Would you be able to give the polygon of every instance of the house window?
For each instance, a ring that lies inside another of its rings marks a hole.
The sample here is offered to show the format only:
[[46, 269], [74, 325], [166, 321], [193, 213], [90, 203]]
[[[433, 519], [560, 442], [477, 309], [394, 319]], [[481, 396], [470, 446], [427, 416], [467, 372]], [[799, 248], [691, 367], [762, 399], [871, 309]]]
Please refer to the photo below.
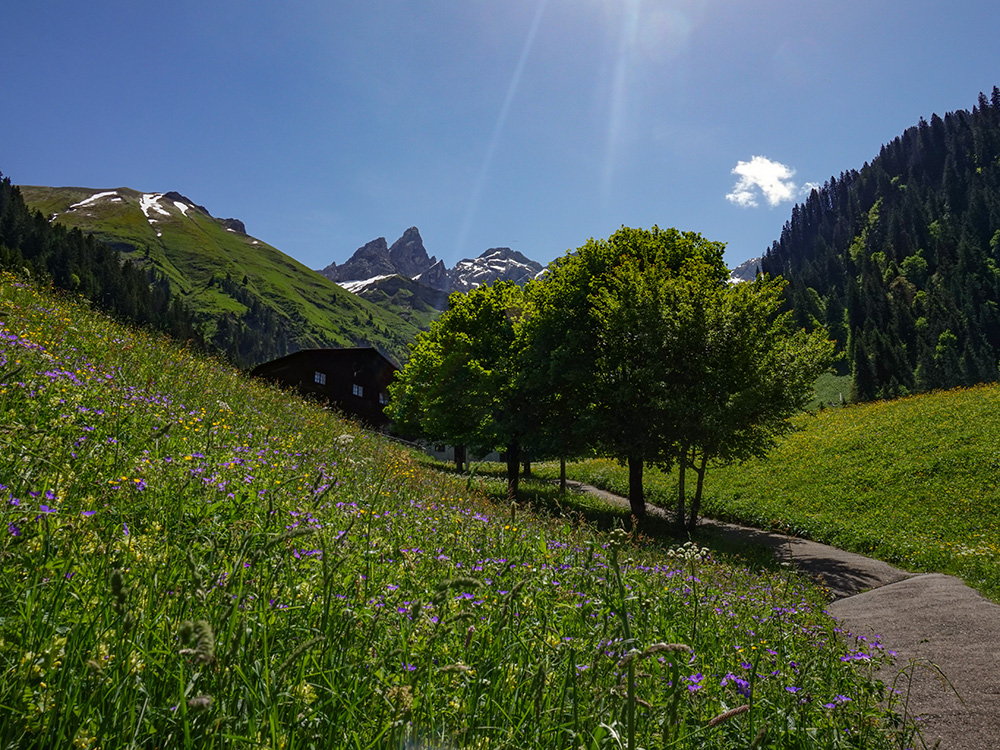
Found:
[[326, 374], [315, 370], [314, 375], [314, 383], [321, 385], [326, 385]]
[[388, 398], [387, 394], [383, 393], [379, 393], [379, 403], [382, 405], [386, 405], [388, 402]]
[[363, 397], [363, 386], [357, 384], [353, 384], [352, 389], [353, 395], [360, 397]]

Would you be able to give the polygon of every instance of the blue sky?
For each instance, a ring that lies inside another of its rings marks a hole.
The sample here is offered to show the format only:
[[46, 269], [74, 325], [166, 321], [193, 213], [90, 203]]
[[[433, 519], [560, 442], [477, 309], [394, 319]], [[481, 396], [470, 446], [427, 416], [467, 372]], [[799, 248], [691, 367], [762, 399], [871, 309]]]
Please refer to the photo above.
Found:
[[0, 32], [5, 70], [0, 79], [0, 169], [16, 183], [181, 192], [218, 216], [243, 219], [249, 232], [314, 268], [346, 260], [357, 247], [381, 235], [392, 241], [416, 224], [429, 251], [450, 264], [494, 246], [509, 246], [544, 263], [593, 237], [606, 237], [621, 225], [675, 227], [726, 242], [730, 266], [762, 253], [776, 237], [805, 189], [875, 157], [882, 145], [930, 114], [973, 108], [978, 93], [1000, 84], [1000, 5], [988, 2], [751, 0], [387, 0], [328, 1], [178, 0], [169, 3], [40, 1], [7, 3]]

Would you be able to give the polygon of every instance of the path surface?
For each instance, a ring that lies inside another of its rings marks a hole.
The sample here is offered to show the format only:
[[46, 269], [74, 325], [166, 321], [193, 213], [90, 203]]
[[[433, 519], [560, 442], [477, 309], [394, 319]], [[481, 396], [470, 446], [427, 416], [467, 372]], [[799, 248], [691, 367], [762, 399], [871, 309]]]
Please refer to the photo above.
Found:
[[[918, 717], [926, 747], [931, 748], [940, 740], [939, 750], [1000, 750], [1000, 606], [988, 601], [953, 575], [909, 573], [883, 562], [807, 540], [704, 519], [700, 526], [711, 533], [770, 547], [781, 561], [788, 561], [829, 588], [834, 599], [826, 610], [855, 635], [879, 635], [885, 647], [897, 652], [896, 664], [880, 675], [887, 686], [893, 684], [909, 696], [909, 713]], [[575, 490], [594, 494], [612, 504], [628, 506], [627, 499], [581, 483], [572, 483]], [[662, 509], [647, 506], [647, 512], [663, 515]]]

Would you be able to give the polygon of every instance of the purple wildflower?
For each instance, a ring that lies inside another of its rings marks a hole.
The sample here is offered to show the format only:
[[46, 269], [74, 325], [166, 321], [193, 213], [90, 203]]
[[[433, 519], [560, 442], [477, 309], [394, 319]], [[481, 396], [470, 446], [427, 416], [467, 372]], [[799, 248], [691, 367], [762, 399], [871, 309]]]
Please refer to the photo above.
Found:
[[737, 676], [731, 673], [727, 673], [723, 678], [720, 684], [720, 687], [725, 687], [728, 683], [732, 683], [735, 685], [738, 692], [745, 697], [749, 698], [751, 693], [750, 685], [748, 681]]
[[703, 679], [703, 674], [699, 672], [699, 673], [684, 677], [683, 680], [688, 683], [687, 690], [692, 693], [696, 692], [702, 688], [701, 683]]

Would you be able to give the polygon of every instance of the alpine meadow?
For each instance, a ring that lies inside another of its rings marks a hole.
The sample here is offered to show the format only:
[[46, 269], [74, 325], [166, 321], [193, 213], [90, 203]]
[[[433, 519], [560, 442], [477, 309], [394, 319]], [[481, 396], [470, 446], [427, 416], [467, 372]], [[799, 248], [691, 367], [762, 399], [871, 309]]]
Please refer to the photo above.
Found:
[[68, 297], [6, 273], [0, 283], [0, 395], [4, 523], [0, 555], [1, 740], [4, 747], [733, 747], [903, 747], [911, 734], [890, 712], [900, 706], [873, 675], [889, 656], [879, 643], [842, 633], [823, 611], [823, 594], [785, 568], [764, 568], [692, 544], [672, 546], [623, 530], [599, 533], [571, 513], [551, 518], [487, 499], [477, 481], [426, 470], [405, 450], [310, 403], [247, 379], [241, 373], [153, 334], [126, 328]]
[[[819, 183], [799, 182], [794, 169], [759, 155], [737, 163], [733, 192], [715, 196], [730, 211], [794, 202], [790, 217], [763, 255], [728, 269], [723, 226], [657, 208], [666, 220], [708, 224], [697, 230], [662, 228], [638, 208], [655, 189], [621, 190], [632, 140], [627, 74], [644, 59], [675, 60], [649, 39], [669, 25], [681, 60], [694, 27], [665, 12], [644, 28], [645, 5], [630, 2], [617, 66], [605, 59], [597, 89], [611, 92], [604, 158], [595, 158], [602, 231], [538, 262], [508, 245], [470, 253], [478, 217], [514, 195], [527, 203], [503, 205], [510, 216], [592, 227], [596, 222], [553, 182], [545, 201], [513, 181], [500, 192], [488, 179], [532, 160], [503, 154], [518, 118], [516, 94], [547, 12], [569, 12], [540, 0], [478, 173], [459, 132], [440, 123], [457, 109], [487, 110], [475, 97], [448, 106], [420, 88], [417, 67], [396, 88], [359, 78], [336, 114], [361, 129], [345, 100], [380, 92], [367, 106], [408, 130], [371, 127], [381, 165], [410, 152], [437, 156], [406, 185], [323, 151], [293, 156], [294, 137], [279, 137], [289, 159], [343, 182], [325, 191], [275, 175], [262, 189], [294, 229], [284, 237], [352, 237], [364, 195], [381, 207], [361, 218], [389, 226], [416, 208], [457, 225], [454, 247], [432, 257], [413, 222], [391, 246], [380, 236], [317, 271], [175, 191], [17, 185], [0, 179], [0, 750], [112, 749], [589, 750], [926, 750], [943, 723], [967, 720], [991, 740], [996, 714], [939, 710], [912, 686], [920, 668], [966, 707], [947, 670], [891, 641], [897, 608], [880, 636], [835, 608], [906, 579], [947, 579], [1000, 617], [1000, 383], [1000, 87], [979, 95], [973, 108], [919, 119], [862, 166]], [[893, 569], [898, 579], [836, 592], [795, 560], [784, 563], [763, 538], [792, 550], [792, 539]], [[656, 125], [656, 148], [707, 161], [705, 142], [722, 134], [701, 123], [696, 138]], [[396, 37], [364, 38], [363, 72], [438, 27], [429, 22]], [[965, 623], [917, 635], [996, 652], [991, 628]], [[449, 168], [476, 182], [458, 200], [432, 188]], [[640, 175], [662, 177], [680, 206], [682, 173], [650, 159]], [[448, 88], [474, 70], [476, 90], [495, 85], [478, 61], [449, 73]], [[584, 151], [573, 126], [564, 138], [557, 175]], [[973, 697], [992, 699], [996, 674], [970, 671]], [[384, 421], [368, 420], [332, 391], [341, 387]], [[331, 129], [321, 139], [351, 154], [354, 142]], [[326, 371], [308, 357], [358, 356]], [[263, 363], [288, 380], [268, 382], [249, 373]], [[395, 100], [413, 87], [426, 99], [405, 109]], [[486, 59], [499, 49], [463, 28]], [[534, 139], [557, 121], [528, 118]], [[809, 54], [785, 45], [772, 64]], [[430, 141], [431, 129], [451, 133], [447, 149]], [[385, 378], [370, 386], [362, 361]], [[545, 99], [527, 80], [522, 97]]]

